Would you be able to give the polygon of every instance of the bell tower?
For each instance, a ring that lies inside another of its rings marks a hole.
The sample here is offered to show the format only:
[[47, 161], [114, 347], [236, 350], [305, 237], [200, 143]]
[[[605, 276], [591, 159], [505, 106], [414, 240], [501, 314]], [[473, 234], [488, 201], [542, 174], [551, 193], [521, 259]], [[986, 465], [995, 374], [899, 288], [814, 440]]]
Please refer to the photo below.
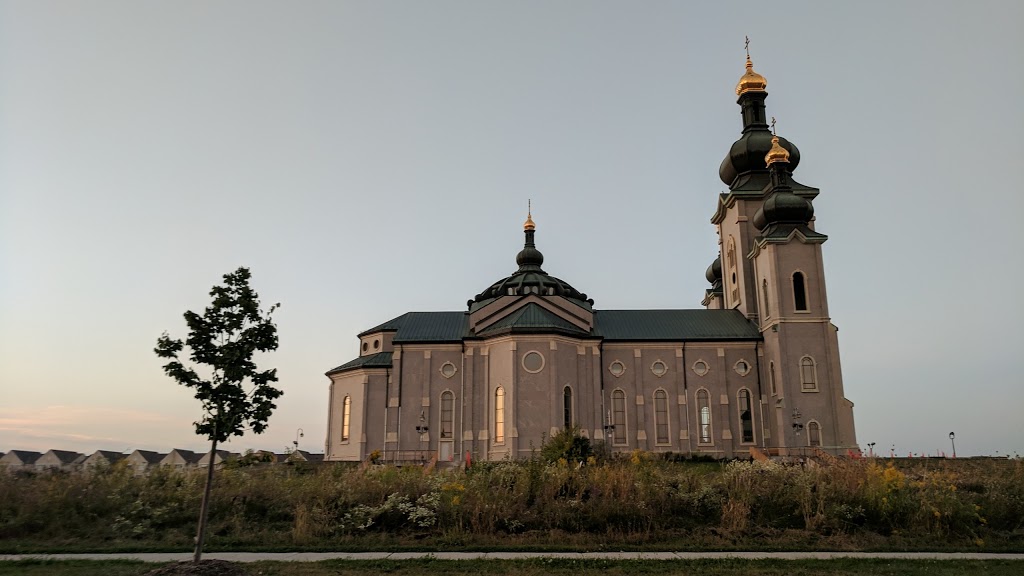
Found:
[[771, 445], [782, 448], [819, 448], [839, 455], [857, 449], [851, 403], [844, 395], [836, 327], [830, 321], [821, 247], [828, 237], [813, 228], [814, 211], [810, 200], [795, 193], [792, 184], [790, 154], [780, 143], [781, 139], [773, 133], [770, 149], [764, 159], [769, 175], [768, 192], [750, 222], [751, 228], [756, 231], [746, 260], [751, 264], [750, 284], [754, 287], [759, 326], [764, 343], [762, 368], [766, 374]]

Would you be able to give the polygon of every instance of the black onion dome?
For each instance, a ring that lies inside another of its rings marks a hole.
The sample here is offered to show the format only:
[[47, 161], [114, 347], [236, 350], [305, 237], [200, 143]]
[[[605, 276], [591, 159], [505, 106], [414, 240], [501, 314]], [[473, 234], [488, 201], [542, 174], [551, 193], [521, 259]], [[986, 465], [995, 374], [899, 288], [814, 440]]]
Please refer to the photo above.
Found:
[[791, 191], [787, 190], [778, 192], [770, 196], [754, 216], [753, 223], [759, 230], [770, 224], [781, 223], [807, 224], [813, 217], [813, 206], [809, 201], [796, 195]]
[[[752, 130], [743, 134], [732, 146], [729, 152], [721, 164], [719, 172], [721, 180], [727, 185], [731, 186], [738, 175], [754, 170], [766, 170], [765, 156], [772, 149], [772, 133], [765, 128], [764, 130]], [[788, 151], [789, 157], [790, 170], [795, 170], [800, 160], [800, 154], [798, 148], [786, 139], [779, 137], [780, 145]]]
[[534, 244], [535, 229], [531, 226], [525, 228], [525, 246], [517, 255], [516, 259], [519, 269], [513, 274], [496, 282], [467, 303], [471, 306], [476, 303], [504, 296], [513, 296], [534, 294], [549, 296], [559, 296], [579, 301], [579, 302], [592, 305], [594, 300], [588, 299], [587, 295], [578, 291], [566, 282], [544, 272], [541, 266], [544, 260], [543, 255]]
[[722, 277], [722, 272], [721, 257], [719, 256], [709, 265], [706, 271], [706, 280], [713, 285], [721, 281]]

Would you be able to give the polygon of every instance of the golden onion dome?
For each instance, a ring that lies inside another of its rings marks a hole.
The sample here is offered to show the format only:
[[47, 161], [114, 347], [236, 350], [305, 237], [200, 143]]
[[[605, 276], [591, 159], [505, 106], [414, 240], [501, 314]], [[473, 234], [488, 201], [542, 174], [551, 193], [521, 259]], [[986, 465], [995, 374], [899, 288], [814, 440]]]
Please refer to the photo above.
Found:
[[736, 93], [738, 96], [751, 91], [764, 92], [767, 85], [767, 81], [764, 76], [754, 72], [752, 62], [748, 56], [746, 62], [746, 70], [736, 86]]
[[524, 223], [524, 231], [535, 230], [536, 227], [534, 222], [532, 219], [532, 215], [531, 211], [528, 211], [528, 217]]
[[772, 144], [771, 148], [765, 157], [766, 166], [770, 166], [772, 163], [779, 162], [789, 162], [789, 152], [780, 145], [778, 136], [774, 134], [771, 140]]

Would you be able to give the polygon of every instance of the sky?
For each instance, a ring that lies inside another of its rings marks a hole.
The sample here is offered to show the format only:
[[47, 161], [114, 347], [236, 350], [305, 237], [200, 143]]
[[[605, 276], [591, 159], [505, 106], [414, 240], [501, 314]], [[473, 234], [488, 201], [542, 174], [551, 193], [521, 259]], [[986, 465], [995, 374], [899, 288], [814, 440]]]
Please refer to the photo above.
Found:
[[743, 71], [745, 35], [756, 70], [768, 79], [767, 112], [802, 154], [795, 178], [822, 191], [814, 202], [817, 229], [830, 237], [823, 247], [831, 318], [839, 329], [845, 392], [853, 402], [859, 444], [887, 453], [950, 451], [950, 430], [959, 455], [1024, 453], [1024, 376], [1013, 360], [1022, 352], [1024, 262], [1017, 248], [1024, 195], [1016, 181], [1024, 154], [1024, 43], [1022, 2], [547, 2], [209, 2], [63, 1], [0, 1], [0, 450], [205, 449], [192, 427], [201, 410], [191, 393], [165, 376], [153, 349], [161, 332], [185, 338], [184, 311], [202, 309], [224, 274], [246, 265], [265, 306], [278, 302], [279, 350], [262, 361], [278, 369], [283, 394], [264, 434], [233, 439], [228, 449], [323, 450], [329, 381], [323, 372], [358, 356], [356, 333], [411, 310], [463, 310], [467, 300], [514, 269], [529, 198], [546, 269], [594, 298], [598, 309], [699, 308], [718, 241], [710, 219], [722, 190], [717, 168], [742, 127], [734, 87]]

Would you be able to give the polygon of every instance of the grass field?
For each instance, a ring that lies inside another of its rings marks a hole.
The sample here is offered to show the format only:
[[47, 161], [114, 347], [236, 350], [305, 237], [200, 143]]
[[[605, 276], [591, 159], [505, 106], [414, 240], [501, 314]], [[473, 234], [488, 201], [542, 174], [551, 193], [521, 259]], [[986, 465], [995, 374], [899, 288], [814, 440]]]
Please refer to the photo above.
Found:
[[[265, 576], [364, 576], [387, 574], [399, 576], [442, 575], [530, 576], [553, 575], [580, 576], [593, 575], [620, 576], [641, 574], [655, 576], [686, 575], [713, 576], [797, 576], [830, 575], [952, 576], [956, 575], [1019, 576], [1024, 570], [1024, 562], [1005, 560], [966, 561], [954, 560], [871, 560], [849, 559], [823, 560], [730, 560], [659, 561], [567, 560], [560, 559], [443, 561], [426, 559], [390, 561], [328, 561], [312, 563], [277, 562], [260, 562], [244, 565], [251, 574]], [[124, 576], [141, 575], [159, 565], [125, 561], [63, 561], [59, 562], [25, 561], [21, 562], [0, 562], [0, 576]]]
[[[211, 506], [207, 551], [299, 551], [506, 550], [511, 551], [714, 550], [1024, 551], [1024, 461], [841, 461], [830, 466], [806, 467], [750, 462], [677, 462], [638, 452], [632, 457], [570, 465], [563, 460], [484, 463], [469, 469], [430, 470], [418, 467], [327, 465], [319, 467], [234, 467], [218, 471]], [[124, 468], [115, 467], [92, 474], [0, 475], [0, 553], [116, 551], [189, 551], [202, 489], [202, 474], [164, 469], [137, 478]]]

